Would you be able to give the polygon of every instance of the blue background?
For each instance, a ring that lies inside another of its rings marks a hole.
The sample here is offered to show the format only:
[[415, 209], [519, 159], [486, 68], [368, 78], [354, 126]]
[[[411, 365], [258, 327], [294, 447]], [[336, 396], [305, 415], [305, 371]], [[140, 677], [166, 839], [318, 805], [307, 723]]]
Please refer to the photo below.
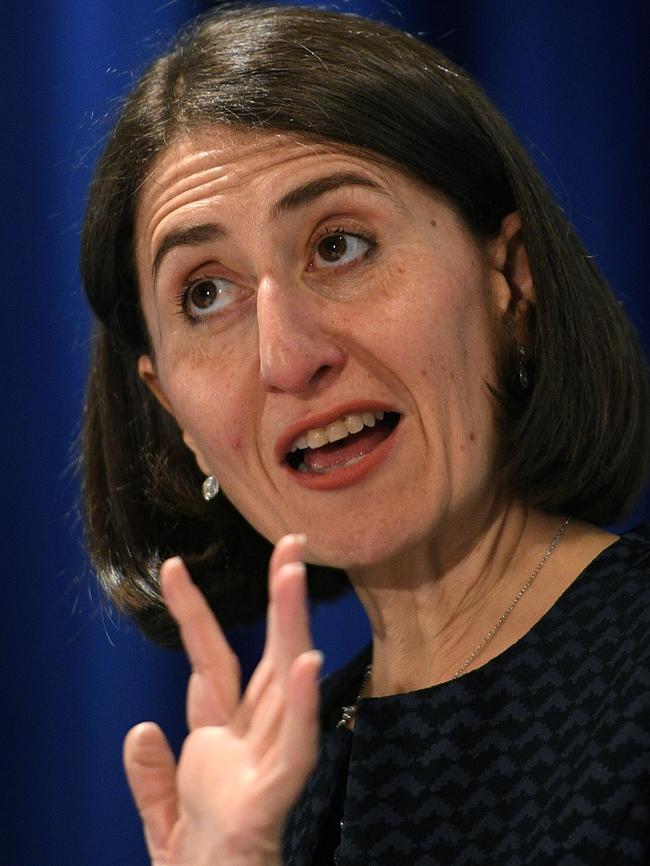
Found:
[[[77, 276], [77, 249], [85, 189], [115, 102], [131, 85], [134, 74], [181, 23], [209, 3], [152, 0], [51, 0], [42, 4], [6, 4], [2, 16], [0, 63], [4, 120], [0, 144], [4, 199], [0, 214], [3, 255], [2, 318], [3, 457], [2, 538], [2, 734], [0, 742], [0, 781], [6, 802], [0, 805], [0, 862], [9, 866], [137, 866], [148, 862], [120, 765], [121, 740], [129, 726], [147, 717], [159, 720], [177, 744], [182, 736], [185, 669], [183, 655], [153, 648], [101, 602], [83, 555], [78, 515], [76, 444], [87, 360], [89, 322]], [[458, 0], [423, 4], [395, 0], [391, 3], [354, 2], [338, 4], [345, 9], [374, 14], [427, 37], [474, 73], [517, 129], [646, 340], [650, 344], [647, 249], [647, 142], [649, 105], [646, 55], [647, 14], [641, 2], [530, 0]], [[314, 612], [315, 639], [326, 652], [328, 670], [340, 664], [367, 636], [356, 602], [349, 599]], [[261, 629], [236, 629], [231, 636], [249, 669], [261, 644]], [[647, 504], [636, 517], [650, 514]]]

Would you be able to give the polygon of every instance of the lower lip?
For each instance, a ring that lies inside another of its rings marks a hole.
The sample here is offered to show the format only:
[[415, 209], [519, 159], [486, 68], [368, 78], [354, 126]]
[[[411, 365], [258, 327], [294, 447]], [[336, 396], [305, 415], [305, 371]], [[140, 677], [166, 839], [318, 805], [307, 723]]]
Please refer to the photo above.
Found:
[[397, 434], [401, 426], [401, 418], [399, 423], [381, 443], [371, 451], [351, 464], [335, 468], [328, 472], [321, 474], [309, 472], [299, 472], [284, 464], [295, 483], [310, 490], [327, 491], [335, 490], [351, 486], [356, 484], [377, 468], [385, 460], [395, 444]]

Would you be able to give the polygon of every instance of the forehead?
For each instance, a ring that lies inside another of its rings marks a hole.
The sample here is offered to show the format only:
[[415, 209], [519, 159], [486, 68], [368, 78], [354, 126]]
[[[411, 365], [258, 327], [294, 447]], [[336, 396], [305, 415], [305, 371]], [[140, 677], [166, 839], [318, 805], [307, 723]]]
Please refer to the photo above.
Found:
[[168, 193], [182, 194], [183, 190], [195, 185], [206, 186], [216, 184], [218, 189], [226, 189], [230, 186], [242, 185], [267, 178], [281, 177], [285, 167], [289, 173], [306, 166], [334, 160], [349, 162], [376, 172], [389, 169], [390, 160], [355, 146], [325, 140], [301, 138], [281, 132], [246, 130], [215, 125], [178, 137], [157, 156], [141, 189], [139, 199], [139, 209], [146, 208]]
[[150, 255], [159, 236], [189, 221], [197, 221], [203, 210], [219, 205], [271, 205], [285, 191], [301, 181], [322, 173], [352, 171], [385, 188], [391, 188], [391, 175], [402, 173], [378, 156], [359, 149], [326, 141], [310, 141], [283, 133], [240, 130], [216, 125], [195, 133], [177, 138], [156, 158], [139, 194], [136, 211], [136, 242], [140, 254]]

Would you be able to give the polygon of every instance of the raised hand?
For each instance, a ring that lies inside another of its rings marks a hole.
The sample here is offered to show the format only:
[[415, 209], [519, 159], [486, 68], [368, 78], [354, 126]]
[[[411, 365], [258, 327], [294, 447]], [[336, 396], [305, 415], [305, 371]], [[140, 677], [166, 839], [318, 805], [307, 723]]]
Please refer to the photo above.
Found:
[[207, 603], [178, 557], [167, 561], [161, 571], [161, 587], [166, 602], [178, 625], [192, 668], [187, 695], [188, 733], [177, 765], [161, 728], [150, 722], [137, 725], [126, 736], [124, 754], [126, 772], [143, 824], [152, 866], [270, 866], [280, 863], [281, 836], [285, 820], [316, 760], [318, 732], [318, 676], [322, 657], [312, 649], [307, 615], [303, 536], [285, 536], [276, 546], [269, 568], [269, 606], [265, 652], [243, 696], [240, 691], [239, 665]]

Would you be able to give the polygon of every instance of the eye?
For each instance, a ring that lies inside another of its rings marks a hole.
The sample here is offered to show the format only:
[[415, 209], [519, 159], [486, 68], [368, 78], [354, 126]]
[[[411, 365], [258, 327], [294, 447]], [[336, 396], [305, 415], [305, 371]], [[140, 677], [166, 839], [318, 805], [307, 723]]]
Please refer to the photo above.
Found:
[[222, 311], [231, 304], [241, 299], [247, 295], [247, 291], [241, 287], [224, 278], [210, 277], [201, 277], [188, 285], [181, 294], [180, 305], [189, 318], [194, 320]]
[[316, 246], [314, 256], [310, 265], [311, 268], [329, 268], [349, 264], [363, 257], [374, 245], [371, 240], [352, 233], [337, 230], [328, 234], [321, 239]]

